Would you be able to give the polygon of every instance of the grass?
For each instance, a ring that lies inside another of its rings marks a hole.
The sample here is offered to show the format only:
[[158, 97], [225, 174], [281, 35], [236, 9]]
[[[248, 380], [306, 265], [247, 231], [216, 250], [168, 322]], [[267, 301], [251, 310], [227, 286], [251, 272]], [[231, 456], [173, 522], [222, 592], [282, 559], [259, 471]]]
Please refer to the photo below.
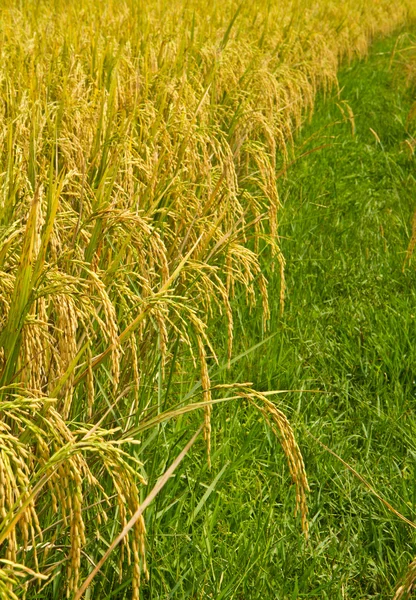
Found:
[[[286, 394], [284, 408], [299, 434], [311, 491], [309, 502], [311, 537], [309, 545], [300, 539], [291, 519], [290, 492], [286, 492], [285, 475], [275, 445], [261, 423], [247, 415], [244, 423], [231, 412], [227, 426], [232, 440], [214, 464], [216, 473], [226, 468], [199, 528], [188, 533], [196, 552], [184, 545], [190, 571], [188, 585], [182, 581], [176, 597], [192, 597], [208, 578], [203, 597], [252, 598], [393, 598], [395, 584], [415, 554], [415, 531], [391, 514], [344, 466], [317, 443], [309, 433], [326, 444], [370, 482], [373, 487], [403, 515], [415, 523], [416, 514], [415, 379], [415, 268], [402, 269], [410, 236], [416, 186], [413, 157], [407, 153], [405, 141], [411, 137], [406, 118], [413, 103], [413, 91], [404, 85], [404, 74], [397, 59], [389, 66], [396, 38], [376, 44], [368, 60], [344, 68], [339, 76], [341, 95], [320, 101], [310, 125], [306, 123], [297, 142], [298, 159], [278, 185], [283, 205], [280, 231], [286, 263], [287, 297], [285, 313], [280, 317], [277, 279], [270, 273], [274, 338], [236, 363], [231, 377], [250, 379], [257, 389], [322, 389], [324, 394]], [[241, 353], [248, 350], [261, 336], [258, 317], [241, 311], [237, 336]], [[351, 123], [343, 102], [348, 102], [354, 114], [354, 136]], [[164, 597], [161, 584], [153, 597]], [[225, 423], [215, 429], [221, 439]], [[306, 154], [325, 144], [326, 148]]]
[[[236, 380], [249, 379], [257, 389], [321, 389], [323, 394], [293, 393], [284, 395], [284, 407], [299, 435], [311, 489], [309, 504], [311, 535], [308, 545], [300, 538], [292, 516], [292, 501], [285, 469], [275, 441], [256, 416], [238, 409], [216, 409], [212, 474], [201, 460], [162, 492], [149, 516], [151, 580], [143, 590], [145, 598], [246, 598], [393, 598], [395, 586], [415, 554], [415, 531], [392, 514], [341, 463], [318, 444], [309, 432], [327, 445], [355, 469], [408, 520], [416, 521], [415, 367], [415, 271], [411, 266], [401, 272], [410, 234], [415, 195], [414, 160], [406, 150], [405, 141], [411, 134], [405, 123], [414, 99], [397, 60], [388, 68], [397, 37], [376, 44], [368, 60], [344, 68], [339, 76], [341, 95], [320, 100], [311, 123], [305, 125], [297, 142], [298, 159], [278, 184], [283, 204], [280, 230], [286, 263], [287, 299], [284, 316], [279, 315], [279, 280], [270, 272], [270, 289], [273, 338], [250, 352], [255, 342], [262, 339], [258, 315], [241, 310], [236, 339], [242, 357], [226, 375]], [[346, 101], [354, 113], [354, 125], [341, 114]], [[325, 144], [325, 149], [305, 154]]]
[[[321, 106], [309, 128], [304, 123], [319, 93], [332, 95], [340, 60], [364, 55], [374, 34], [386, 34], [406, 20], [412, 3], [369, 2], [271, 4], [200, 3], [111, 4], [22, 0], [18, 6], [8, 1], [0, 8], [1, 85], [0, 344], [0, 541], [4, 566], [0, 576], [0, 592], [4, 597], [59, 598], [177, 598], [361, 597], [388, 593], [411, 556], [411, 538], [403, 522], [397, 521], [307, 433], [308, 429], [361, 471], [398, 510], [413, 519], [414, 493], [405, 482], [414, 475], [412, 416], [407, 387], [412, 380], [411, 305], [414, 270], [400, 271], [409, 239], [413, 162], [402, 150], [410, 101], [399, 81], [383, 95], [394, 122], [377, 122], [377, 84], [388, 86], [392, 76], [369, 61], [363, 77]], [[309, 542], [304, 463], [310, 471]], [[301, 155], [290, 165], [292, 134], [301, 129], [294, 152]], [[353, 118], [346, 100], [352, 105], [358, 134], [351, 136]], [[303, 460], [290, 423], [302, 440]], [[288, 295], [283, 309], [285, 277]]]

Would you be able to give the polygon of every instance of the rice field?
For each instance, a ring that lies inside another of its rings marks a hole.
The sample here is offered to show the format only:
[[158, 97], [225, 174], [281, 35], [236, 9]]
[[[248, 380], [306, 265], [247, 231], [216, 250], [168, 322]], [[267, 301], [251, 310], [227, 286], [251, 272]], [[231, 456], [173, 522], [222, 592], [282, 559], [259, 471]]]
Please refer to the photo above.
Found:
[[[292, 320], [298, 296], [303, 331], [309, 327], [308, 307], [319, 300], [319, 289], [311, 300], [307, 274], [296, 279], [295, 259], [311, 247], [314, 234], [298, 186], [311, 179], [324, 194], [327, 175], [319, 171], [336, 134], [326, 134], [338, 122], [346, 147], [359, 122], [351, 97], [345, 97], [338, 73], [366, 58], [372, 42], [411, 26], [416, 10], [412, 0], [237, 2], [233, 0], [193, 1], [3, 0], [0, 9], [0, 549], [0, 599], [201, 598], [356, 598], [405, 597], [415, 578], [414, 548], [404, 531], [396, 568], [375, 583], [348, 593], [341, 577], [332, 593], [302, 584], [302, 575], [261, 567], [272, 556], [316, 556], [307, 568], [319, 581], [318, 558], [315, 461], [323, 446], [309, 444], [296, 402], [323, 403], [345, 385], [323, 379], [333, 354], [329, 352], [312, 377], [288, 376], [310, 368], [302, 360]], [[393, 157], [379, 172], [390, 170], [393, 182], [413, 186], [410, 173], [416, 144], [412, 133], [413, 37], [401, 35], [380, 51], [401, 74], [403, 108], [394, 103], [407, 162], [396, 175]], [[411, 196], [390, 210], [399, 212], [402, 226], [393, 243], [402, 248], [400, 265], [386, 263], [386, 273], [401, 272], [414, 296], [413, 253], [416, 237]], [[338, 107], [337, 121], [332, 117], [306, 136], [317, 105]], [[402, 526], [414, 527], [414, 517], [383, 497], [389, 524], [396, 509]], [[280, 519], [285, 529], [279, 540], [268, 529]], [[383, 143], [371, 120], [371, 143]], [[285, 372], [276, 379], [272, 374], [277, 363]], [[336, 224], [320, 236], [330, 241]], [[316, 317], [323, 325], [327, 318], [321, 308]], [[306, 176], [300, 169], [317, 159]], [[402, 319], [415, 308], [406, 303]], [[258, 555], [246, 563], [251, 547]], [[338, 415], [332, 425], [336, 442]], [[368, 214], [359, 214], [363, 229]], [[235, 492], [238, 503], [226, 504]], [[331, 264], [322, 267], [330, 278]], [[228, 480], [229, 491], [219, 489]]]

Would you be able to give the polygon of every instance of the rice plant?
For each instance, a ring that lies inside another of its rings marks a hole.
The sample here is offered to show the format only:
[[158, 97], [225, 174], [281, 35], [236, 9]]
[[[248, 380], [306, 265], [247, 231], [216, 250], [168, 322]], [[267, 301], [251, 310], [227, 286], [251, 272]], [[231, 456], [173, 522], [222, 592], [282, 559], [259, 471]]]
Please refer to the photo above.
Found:
[[[278, 406], [246, 382], [230, 382], [228, 387], [213, 385], [211, 372], [232, 363], [235, 313], [232, 306], [237, 294], [250, 308], [260, 304], [264, 331], [269, 323], [268, 287], [262, 261], [268, 254], [280, 271], [280, 303], [284, 307], [284, 261], [278, 237], [279, 198], [275, 181], [290, 159], [294, 133], [313, 110], [316, 93], [336, 86], [339, 62], [364, 55], [374, 35], [388, 33], [411, 17], [412, 2], [316, 1], [237, 3], [232, 0], [146, 3], [139, 0], [110, 1], [6, 0], [0, 9], [0, 187], [0, 382], [1, 424], [0, 496], [2, 560], [1, 593], [10, 599], [42, 593], [79, 598], [86, 591], [88, 571], [93, 571], [92, 548], [110, 546], [111, 539], [102, 540], [97, 525], [105, 523], [114, 540], [121, 530], [114, 569], [120, 582], [127, 568], [132, 574], [132, 598], [139, 598], [141, 577], [147, 575], [145, 522], [140, 510], [147, 484], [137, 450], [146, 432], [182, 415], [196, 431], [201, 413], [208, 462], [215, 403], [240, 402], [257, 409], [279, 438], [295, 485], [303, 532], [307, 535], [307, 480], [302, 457], [289, 422]], [[224, 348], [212, 333], [214, 322], [226, 331]], [[192, 385], [183, 384], [186, 373], [193, 373]]]

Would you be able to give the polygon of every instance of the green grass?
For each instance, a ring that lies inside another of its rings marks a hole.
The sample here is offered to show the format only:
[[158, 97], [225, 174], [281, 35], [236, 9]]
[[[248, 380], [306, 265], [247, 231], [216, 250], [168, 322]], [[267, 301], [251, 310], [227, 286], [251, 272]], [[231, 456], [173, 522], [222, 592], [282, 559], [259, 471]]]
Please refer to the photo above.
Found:
[[[416, 195], [415, 162], [405, 151], [406, 118], [412, 103], [412, 91], [405, 87], [400, 66], [396, 61], [388, 68], [395, 38], [375, 45], [368, 60], [345, 67], [339, 75], [340, 92], [320, 101], [311, 122], [303, 127], [296, 146], [297, 161], [280, 180], [282, 248], [287, 262], [287, 301], [284, 316], [279, 317], [279, 280], [270, 269], [273, 338], [250, 352], [267, 334], [260, 329], [261, 317], [254, 311], [251, 315], [235, 300], [237, 353], [245, 354], [225, 375], [212, 368], [213, 381], [252, 381], [258, 390], [319, 389], [326, 393], [290, 393], [277, 398], [294, 425], [305, 459], [310, 485], [310, 542], [301, 537], [299, 521], [293, 519], [294, 494], [280, 447], [259, 416], [234, 405], [215, 409], [212, 471], [208, 471], [204, 454], [187, 458], [184, 470], [170, 481], [146, 515], [149, 538], [150, 583], [143, 586], [143, 598], [288, 599], [304, 598], [335, 599], [391, 598], [396, 582], [415, 553], [416, 532], [392, 514], [338, 461], [308, 436], [308, 431], [326, 444], [368, 480], [378, 492], [408, 519], [416, 521], [416, 335], [416, 273], [413, 265], [402, 272]], [[156, 454], [154, 441], [140, 453], [148, 475], [155, 477], [168, 464], [190, 423], [180, 421], [159, 430]], [[354, 111], [356, 134], [352, 136], [351, 123], [341, 118], [345, 100]], [[105, 598], [105, 577], [95, 586], [99, 597]], [[124, 598], [122, 590], [110, 597]], [[326, 148], [308, 153], [324, 144]]]

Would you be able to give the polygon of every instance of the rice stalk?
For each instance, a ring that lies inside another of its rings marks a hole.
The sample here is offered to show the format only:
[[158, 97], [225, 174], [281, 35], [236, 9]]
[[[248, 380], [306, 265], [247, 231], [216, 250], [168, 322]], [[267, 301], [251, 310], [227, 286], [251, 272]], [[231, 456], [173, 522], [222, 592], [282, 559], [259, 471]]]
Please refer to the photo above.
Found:
[[393, 600], [400, 600], [407, 599], [411, 597], [412, 593], [415, 589], [416, 579], [416, 559], [411, 562], [408, 568], [405, 576], [403, 580], [396, 590]]

